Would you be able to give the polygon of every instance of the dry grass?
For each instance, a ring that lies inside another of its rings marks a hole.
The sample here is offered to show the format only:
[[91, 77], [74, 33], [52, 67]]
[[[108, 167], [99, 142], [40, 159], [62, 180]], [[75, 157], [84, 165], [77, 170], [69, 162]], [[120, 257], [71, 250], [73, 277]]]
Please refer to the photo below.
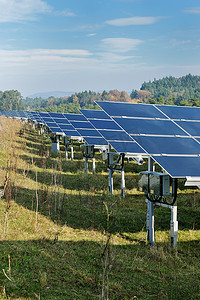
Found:
[[165, 299], [200, 299], [200, 267], [200, 224], [199, 220], [200, 204], [200, 194], [198, 190], [183, 189], [180, 183], [178, 196], [179, 230], [178, 250], [174, 251], [170, 248], [169, 231], [170, 212], [162, 208], [155, 209], [156, 235], [157, 246], [151, 247], [146, 244], [145, 224], [146, 220], [146, 206], [143, 194], [137, 191], [137, 184], [139, 167], [132, 163], [126, 166], [126, 177], [127, 195], [125, 199], [120, 198], [120, 177], [116, 174], [114, 178], [115, 189], [113, 198], [108, 194], [106, 165], [102, 162], [100, 155], [97, 161], [97, 174], [84, 174], [83, 165], [84, 165], [78, 145], [75, 145], [75, 162], [64, 161], [64, 150], [61, 144], [61, 155], [51, 154], [50, 145], [42, 136], [38, 136], [37, 132], [28, 127], [24, 130], [21, 124], [13, 120], [0, 118], [2, 140], [0, 149], [1, 181], [2, 186], [7, 173], [11, 181], [11, 197], [9, 205], [6, 198], [0, 200], [0, 299], [108, 299]]

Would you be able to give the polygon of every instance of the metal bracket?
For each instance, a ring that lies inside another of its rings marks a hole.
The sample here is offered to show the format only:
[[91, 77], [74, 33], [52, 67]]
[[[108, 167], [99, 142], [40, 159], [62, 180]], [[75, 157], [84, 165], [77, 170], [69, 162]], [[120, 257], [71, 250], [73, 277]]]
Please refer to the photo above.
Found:
[[124, 162], [125, 154], [123, 153], [119, 154], [116, 161], [114, 161], [113, 157], [115, 153], [110, 151], [111, 152], [107, 152], [108, 160], [108, 167], [109, 173], [108, 182], [110, 193], [112, 196], [113, 194], [113, 173], [116, 172], [121, 173], [121, 192], [122, 198], [125, 198], [125, 183], [124, 166]]

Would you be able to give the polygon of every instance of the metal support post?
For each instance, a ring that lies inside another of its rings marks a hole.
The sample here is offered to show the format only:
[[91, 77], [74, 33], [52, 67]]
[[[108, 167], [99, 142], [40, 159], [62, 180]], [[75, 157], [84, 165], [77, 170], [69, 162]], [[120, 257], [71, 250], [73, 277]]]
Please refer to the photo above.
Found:
[[121, 188], [122, 198], [125, 198], [125, 176], [123, 168], [121, 171]]
[[112, 167], [113, 163], [113, 153], [109, 151], [111, 151], [111, 147], [109, 144], [108, 160], [108, 171], [109, 169], [108, 183], [110, 194], [113, 195], [113, 171]]
[[[154, 203], [149, 200], [147, 200], [147, 241], [152, 245], [154, 245], [155, 241], [154, 221]], [[148, 159], [148, 171], [154, 171], [155, 169], [154, 162], [150, 156]]]
[[64, 136], [64, 140], [65, 150], [65, 158], [67, 162], [68, 159], [68, 143], [67, 138], [68, 137]]
[[109, 173], [108, 182], [110, 194], [113, 195], [113, 179], [112, 174], [113, 176], [113, 172], [110, 168], [109, 170]]
[[86, 155], [85, 157], [85, 171], [87, 175], [88, 173], [88, 159]]
[[94, 174], [96, 170], [95, 162], [95, 158], [93, 156], [92, 161], [92, 168]]
[[71, 140], [71, 159], [73, 162], [74, 158], [74, 153], [73, 144], [73, 140]]
[[177, 212], [177, 205], [173, 205], [175, 206], [171, 206], [171, 215], [170, 228], [171, 240], [171, 244], [174, 249], [177, 247], [178, 230]]
[[49, 132], [47, 130], [47, 139], [49, 142]]
[[152, 245], [154, 245], [155, 241], [154, 223], [154, 203], [148, 200], [147, 203], [147, 207], [148, 205], [147, 210], [147, 241]]

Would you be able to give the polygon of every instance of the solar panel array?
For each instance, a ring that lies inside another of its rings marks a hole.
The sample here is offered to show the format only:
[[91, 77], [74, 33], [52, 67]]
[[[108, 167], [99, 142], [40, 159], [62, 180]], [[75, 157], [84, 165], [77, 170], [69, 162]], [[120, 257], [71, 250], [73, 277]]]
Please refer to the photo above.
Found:
[[96, 145], [98, 146], [110, 144], [117, 153], [121, 153], [137, 155], [149, 156], [163, 168], [171, 177], [178, 178], [184, 178], [188, 176], [195, 177], [200, 177], [200, 108], [195, 107], [183, 107], [159, 105], [108, 102], [101, 102], [96, 102], [102, 110], [80, 110], [82, 114], [69, 114], [25, 111], [21, 112], [9, 111], [0, 113], [8, 117], [12, 117], [29, 119], [39, 124], [44, 124], [53, 134], [75, 138], [82, 137], [88, 145]]
[[[183, 178], [189, 176], [195, 177], [200, 176], [200, 139], [198, 139], [198, 130], [196, 131], [200, 124], [200, 109], [198, 108], [181, 107], [179, 112], [179, 107], [142, 104], [105, 102], [97, 102], [98, 105], [124, 130], [128, 133], [130, 137], [168, 173], [175, 178]], [[195, 135], [191, 135], [191, 133], [195, 133]]]
[[93, 126], [93, 127], [97, 129], [100, 134], [114, 149], [117, 153], [123, 153], [127, 154], [127, 153], [131, 154], [138, 153], [144, 153], [143, 149], [132, 140], [130, 136], [111, 119], [104, 111], [94, 110], [81, 109], [80, 111], [90, 122]]

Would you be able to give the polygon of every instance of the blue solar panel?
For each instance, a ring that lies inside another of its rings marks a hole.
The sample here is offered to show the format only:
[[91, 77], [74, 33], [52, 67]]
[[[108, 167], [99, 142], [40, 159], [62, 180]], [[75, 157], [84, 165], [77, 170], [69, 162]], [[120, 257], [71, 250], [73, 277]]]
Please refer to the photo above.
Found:
[[176, 119], [176, 120], [180, 119], [187, 120], [200, 120], [200, 108], [198, 107], [191, 107], [175, 106], [157, 105], [156, 106], [157, 108], [165, 114], [171, 119]]
[[94, 127], [98, 130], [102, 129], [115, 130], [122, 130], [122, 128], [114, 122], [109, 120], [95, 120], [97, 119], [91, 120], [90, 118], [90, 121]]
[[200, 136], [200, 122], [190, 121], [177, 121], [175, 122], [190, 134], [190, 135], [195, 136]]
[[83, 129], [77, 129], [81, 136], [84, 137], [101, 137], [101, 136], [97, 130], [93, 129], [87, 129], [89, 130]]
[[50, 112], [49, 114], [53, 119], [62, 118], [64, 119], [65, 118], [63, 114], [61, 113], [52, 113]]
[[82, 109], [80, 110], [83, 115], [88, 119], [110, 119], [110, 118], [104, 111], [100, 110], [92, 110], [86, 109]]
[[46, 117], [50, 117], [49, 113], [47, 112], [39, 112], [39, 114], [42, 118]]
[[74, 130], [74, 127], [70, 124], [59, 124], [59, 127], [63, 130]]
[[134, 139], [141, 146], [150, 154], [158, 154], [185, 155], [200, 155], [200, 144], [196, 142], [193, 138], [186, 137], [165, 137], [145, 136], [135, 136]]
[[85, 141], [88, 145], [101, 146], [106, 146], [108, 143], [101, 137], [89, 137], [85, 136], [83, 137]]
[[108, 144], [104, 138], [99, 134], [85, 117], [81, 114], [65, 114], [65, 116], [70, 123], [77, 131], [83, 138], [87, 144], [97, 146], [106, 145]]
[[143, 150], [136, 142], [132, 141], [113, 141], [109, 142], [114, 149], [119, 153], [124, 153], [137, 154], [135, 155], [140, 154], [140, 155], [144, 154], [144, 152]]
[[[189, 165], [191, 160], [191, 165], [193, 165], [195, 160], [200, 165], [200, 143], [192, 136], [198, 136], [199, 132], [199, 124], [190, 122], [176, 121], [181, 119], [194, 120], [200, 120], [200, 108], [190, 109], [184, 107], [160, 106], [140, 104], [130, 104], [128, 105], [124, 103], [108, 103], [98, 102], [99, 106], [115, 120], [132, 138], [135, 141], [165, 169], [172, 177], [200, 176], [200, 168], [197, 173], [197, 168], [192, 169]], [[154, 111], [157, 110], [159, 114]], [[184, 165], [180, 165], [181, 162]]]
[[77, 129], [85, 129], [83, 128], [93, 129], [92, 125], [86, 120], [87, 121], [79, 121], [81, 122], [77, 121], [70, 121], [70, 122], [75, 128], [75, 129], [79, 130]]
[[199, 177], [200, 173], [200, 157], [174, 156], [153, 156], [153, 158], [171, 177], [178, 178], [184, 178], [187, 176], [195, 177]]
[[131, 137], [127, 135], [124, 131], [117, 131], [111, 130], [113, 131], [107, 130], [99, 130], [100, 134], [102, 134], [106, 140], [111, 141], [132, 141]]
[[85, 117], [83, 115], [79, 114], [63, 114], [67, 120], [72, 121], [70, 120], [75, 121], [77, 120], [78, 121], [85, 121]]
[[98, 101], [96, 102], [108, 115], [118, 117], [116, 116], [122, 117], [120, 116], [147, 118], [166, 118], [163, 113], [162, 113], [152, 105], [144, 104], [125, 103], [109, 102], [104, 102]]
[[[144, 152], [132, 139], [126, 132], [122, 130], [122, 128], [115, 123], [106, 113], [98, 110], [90, 110], [92, 111], [86, 110], [80, 110], [83, 115], [87, 116], [88, 119], [91, 123], [98, 131], [107, 142], [114, 148], [116, 152], [121, 153], [135, 153], [136, 147], [139, 152], [140, 153], [144, 153]], [[133, 148], [133, 152], [129, 150], [132, 145]], [[132, 141], [131, 143], [129, 142]]]
[[48, 117], [44, 117], [42, 118], [45, 123], [50, 122], [54, 122], [54, 120], [52, 118]]
[[68, 137], [73, 137], [71, 136], [76, 137], [80, 137], [80, 135], [75, 129], [73, 130], [63, 130], [64, 134]]
[[54, 121], [58, 124], [70, 124], [68, 120], [65, 118], [53, 118]]
[[161, 135], [186, 135], [186, 133], [170, 120], [165, 120], [145, 119], [141, 120], [141, 119], [118, 118], [113, 118], [121, 127], [125, 129], [127, 133], [132, 134], [140, 134]]

